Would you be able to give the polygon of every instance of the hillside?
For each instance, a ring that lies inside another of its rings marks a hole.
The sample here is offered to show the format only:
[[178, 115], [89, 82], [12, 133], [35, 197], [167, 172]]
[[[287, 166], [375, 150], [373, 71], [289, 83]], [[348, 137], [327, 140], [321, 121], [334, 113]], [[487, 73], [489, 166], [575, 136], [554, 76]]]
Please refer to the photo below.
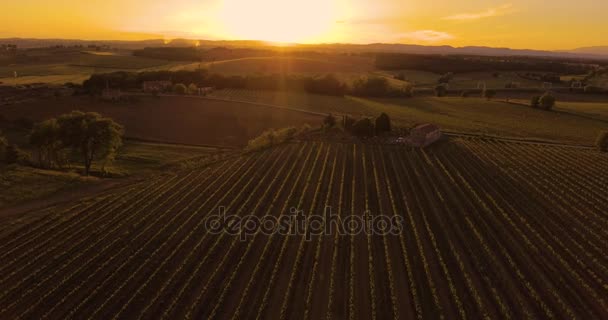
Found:
[[[1, 318], [184, 318], [210, 319], [236, 317], [253, 318], [319, 319], [328, 316], [336, 318], [506, 318], [547, 318], [556, 315], [588, 319], [607, 318], [605, 287], [608, 243], [606, 177], [607, 157], [592, 150], [478, 140], [454, 139], [423, 151], [397, 146], [363, 144], [293, 143], [198, 169], [141, 182], [89, 200], [39, 212], [37, 219], [5, 224], [0, 230]], [[207, 218], [220, 212], [238, 217], [293, 216], [292, 206], [324, 226], [330, 217], [320, 214], [325, 206], [332, 206], [332, 222], [384, 216], [400, 233], [364, 232], [349, 228], [325, 234], [312, 233], [306, 242], [303, 233], [286, 234], [248, 231], [246, 239], [210, 228]]]

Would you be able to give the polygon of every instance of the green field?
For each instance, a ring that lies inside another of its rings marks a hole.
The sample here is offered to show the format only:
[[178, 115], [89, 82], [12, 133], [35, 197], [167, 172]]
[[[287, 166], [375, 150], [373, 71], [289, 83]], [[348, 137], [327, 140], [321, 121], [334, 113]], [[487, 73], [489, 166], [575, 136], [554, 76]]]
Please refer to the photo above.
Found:
[[[428, 122], [435, 123], [447, 130], [511, 137], [547, 140], [589, 145], [593, 143], [597, 134], [608, 127], [608, 121], [604, 118], [593, 119], [559, 112], [548, 112], [517, 105], [508, 104], [498, 101], [489, 101], [479, 98], [470, 98], [450, 97], [444, 98], [426, 97], [403, 99], [373, 99], [350, 97], [337, 97], [288, 92], [257, 91], [251, 90], [222, 90], [213, 93], [211, 97], [272, 104], [323, 113], [348, 114], [358, 117], [367, 116], [376, 116], [383, 111], [389, 114], [397, 125], [410, 127], [415, 124]], [[568, 103], [563, 106], [578, 106], [579, 110], [598, 110], [605, 115], [608, 103]]]

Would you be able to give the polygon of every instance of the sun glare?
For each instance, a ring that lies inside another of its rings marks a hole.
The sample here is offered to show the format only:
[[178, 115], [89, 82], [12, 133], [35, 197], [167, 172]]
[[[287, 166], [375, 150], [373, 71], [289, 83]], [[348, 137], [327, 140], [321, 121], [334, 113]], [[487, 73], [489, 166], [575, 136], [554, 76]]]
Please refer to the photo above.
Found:
[[305, 1], [285, 0], [224, 0], [220, 12], [221, 23], [227, 36], [234, 38], [262, 40], [280, 42], [305, 42], [314, 41], [325, 36], [330, 32], [335, 21], [337, 12], [334, 1], [326, 0], [309, 0]]

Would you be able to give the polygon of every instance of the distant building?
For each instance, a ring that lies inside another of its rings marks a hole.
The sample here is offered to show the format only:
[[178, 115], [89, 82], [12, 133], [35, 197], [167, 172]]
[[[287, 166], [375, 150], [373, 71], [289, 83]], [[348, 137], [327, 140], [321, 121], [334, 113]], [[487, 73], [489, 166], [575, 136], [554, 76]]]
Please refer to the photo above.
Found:
[[435, 142], [440, 139], [442, 135], [439, 127], [433, 124], [423, 124], [411, 129], [408, 139], [409, 144], [416, 147], [425, 147]]
[[170, 81], [147, 81], [143, 82], [142, 88], [144, 92], [155, 93], [162, 92], [170, 90], [172, 86], [172, 82]]
[[102, 92], [102, 100], [109, 101], [118, 101], [121, 99], [122, 95], [121, 91], [122, 90], [118, 89], [105, 88]]

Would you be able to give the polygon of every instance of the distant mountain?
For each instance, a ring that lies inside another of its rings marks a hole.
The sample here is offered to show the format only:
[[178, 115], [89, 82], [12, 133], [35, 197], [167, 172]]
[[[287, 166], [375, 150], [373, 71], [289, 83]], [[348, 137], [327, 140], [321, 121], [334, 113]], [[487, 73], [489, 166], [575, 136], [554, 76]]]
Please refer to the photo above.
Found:
[[593, 46], [591, 47], [583, 47], [568, 51], [568, 52], [572, 53], [601, 55], [605, 55], [608, 56], [608, 46]]
[[[421, 54], [453, 54], [499, 56], [526, 56], [599, 59], [608, 59], [608, 46], [588, 47], [562, 51], [549, 51], [525, 49], [498, 48], [479, 46], [456, 47], [448, 46], [430, 46], [407, 44], [388, 44], [384, 43], [362, 44], [329, 43], [321, 44], [300, 44], [294, 43], [282, 49], [297, 50], [309, 50], [355, 52], [375, 52]], [[11, 38], [9, 39], [0, 39], [0, 44], [16, 44], [21, 48], [33, 48], [60, 45], [68, 46], [79, 45], [86, 46], [91, 44], [98, 45], [106, 45], [115, 48], [135, 50], [147, 47], [164, 47], [199, 46], [205, 48], [223, 47], [242, 48], [271, 48], [279, 45], [267, 42], [252, 40], [212, 40], [178, 39], [169, 40], [155, 39], [136, 41], [92, 40], [62, 39], [33, 39]]]

